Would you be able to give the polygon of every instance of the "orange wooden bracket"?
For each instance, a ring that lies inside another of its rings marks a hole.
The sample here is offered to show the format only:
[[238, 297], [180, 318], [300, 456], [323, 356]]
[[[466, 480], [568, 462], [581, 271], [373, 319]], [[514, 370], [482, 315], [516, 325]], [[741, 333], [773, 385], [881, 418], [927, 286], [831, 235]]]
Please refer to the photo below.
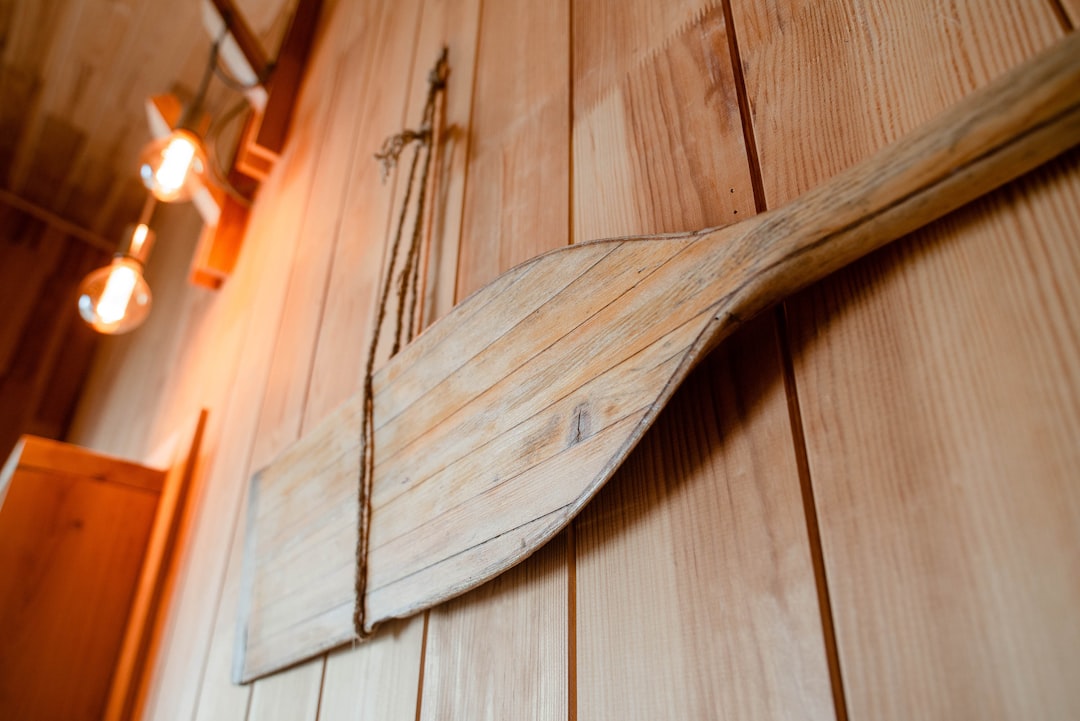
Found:
[[[256, 36], [247, 25], [231, 0], [204, 0], [204, 22], [214, 37], [219, 37], [222, 26], [228, 31], [222, 41], [221, 54], [230, 71], [243, 81], [257, 83], [245, 93], [254, 110], [247, 121], [228, 174], [229, 184], [242, 189], [250, 188], [249, 197], [254, 197], [255, 188], [248, 178], [261, 183], [269, 174], [285, 146], [297, 93], [311, 48], [321, 6], [321, 0], [299, 0], [268, 82], [262, 82], [269, 65]], [[238, 257], [247, 223], [248, 207], [240, 200], [216, 188], [208, 188], [207, 194], [197, 194], [196, 204], [207, 223], [195, 252], [189, 278], [192, 283], [214, 289], [219, 288], [232, 271]]]
[[[255, 111], [245, 127], [237, 152], [235, 166], [248, 176], [261, 181], [265, 179], [283, 150], [291, 123], [293, 108], [313, 41], [322, 4], [322, 0], [300, 0], [294, 12], [289, 28], [284, 37], [268, 81], [265, 85], [265, 104], [252, 100]], [[266, 67], [265, 58], [254, 35], [243, 21], [231, 0], [204, 0], [215, 10], [220, 22], [225, 22], [229, 29], [229, 37], [244, 59], [247, 73], [257, 77], [264, 74]]]

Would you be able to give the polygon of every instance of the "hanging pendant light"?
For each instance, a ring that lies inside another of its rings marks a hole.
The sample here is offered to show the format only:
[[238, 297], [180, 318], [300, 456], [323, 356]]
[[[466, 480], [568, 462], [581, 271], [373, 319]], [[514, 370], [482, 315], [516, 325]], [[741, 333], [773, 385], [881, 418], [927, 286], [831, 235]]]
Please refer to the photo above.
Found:
[[211, 77], [215, 70], [221, 38], [217, 38], [211, 46], [210, 56], [196, 93], [192, 100], [185, 105], [177, 126], [168, 136], [151, 141], [140, 154], [139, 173], [144, 184], [157, 200], [164, 202], [184, 202], [190, 199], [199, 187], [207, 183], [209, 169], [207, 156], [202, 139], [195, 129], [200, 117]]
[[143, 274], [145, 263], [155, 236], [146, 223], [142, 222], [128, 228], [123, 242], [109, 265], [93, 271], [84, 278], [78, 289], [78, 309], [83, 320], [100, 333], [112, 335], [127, 333], [141, 325], [149, 314], [152, 301], [152, 294]]

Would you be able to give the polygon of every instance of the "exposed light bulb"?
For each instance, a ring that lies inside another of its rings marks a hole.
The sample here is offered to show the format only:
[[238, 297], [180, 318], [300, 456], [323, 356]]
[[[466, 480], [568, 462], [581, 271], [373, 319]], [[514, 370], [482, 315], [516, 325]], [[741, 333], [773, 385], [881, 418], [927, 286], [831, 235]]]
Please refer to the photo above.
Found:
[[149, 314], [152, 298], [150, 289], [143, 276], [143, 259], [147, 255], [153, 236], [145, 224], [140, 224], [129, 233], [121, 251], [115, 255], [110, 265], [91, 272], [82, 281], [78, 290], [78, 308], [81, 317], [97, 331], [106, 334], [120, 334], [128, 332], [139, 326]]
[[140, 157], [140, 175], [144, 183], [157, 199], [166, 202], [182, 202], [191, 198], [207, 168], [206, 156], [199, 138], [189, 130], [177, 129], [168, 136], [151, 142], [144, 149]]

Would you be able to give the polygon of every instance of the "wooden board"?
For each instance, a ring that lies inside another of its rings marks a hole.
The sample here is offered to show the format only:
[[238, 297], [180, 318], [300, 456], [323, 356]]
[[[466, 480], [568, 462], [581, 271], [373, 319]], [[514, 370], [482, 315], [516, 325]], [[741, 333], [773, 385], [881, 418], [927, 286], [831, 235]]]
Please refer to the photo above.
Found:
[[[186, 359], [171, 365], [164, 350], [158, 356], [167, 359], [156, 372], [166, 379], [180, 378], [179, 388], [192, 390], [190, 395], [205, 393], [228, 411], [228, 418], [219, 417], [207, 436], [212, 441], [206, 474], [196, 480], [199, 499], [189, 543], [183, 550], [185, 566], [177, 586], [168, 646], [163, 648], [156, 678], [155, 702], [144, 716], [190, 718], [196, 705], [199, 719], [223, 718], [240, 720], [248, 716], [249, 691], [245, 688], [232, 686], [228, 679], [235, 606], [235, 583], [240, 562], [233, 563], [221, 586], [243, 480], [247, 477], [249, 455], [284, 295], [282, 275], [288, 275], [294, 241], [313, 242], [268, 229], [290, 225], [290, 212], [302, 200], [304, 184], [310, 182], [310, 172], [302, 172], [303, 162], [265, 188], [266, 208], [279, 207], [275, 212], [262, 212], [261, 228], [254, 231], [251, 255], [241, 255], [242, 271], [225, 286], [222, 297], [203, 308], [207, 312], [182, 323], [175, 332], [185, 339], [179, 354]], [[327, 664], [320, 714], [359, 713], [358, 703], [392, 714], [408, 713], [408, 701], [419, 680], [416, 671], [387, 662], [379, 655], [351, 654], [347, 651], [340, 656], [348, 659], [331, 691], [331, 677], [336, 661]], [[129, 417], [155, 426], [182, 402], [176, 400], [146, 408], [136, 392], [116, 387], [110, 399], [99, 395], [99, 402], [129, 408]], [[514, 693], [536, 681], [524, 679], [520, 683], [500, 685], [497, 677], [489, 676], [488, 686], [470, 685], [470, 690], [492, 689], [490, 698], [465, 700], [476, 707], [511, 707]], [[628, 698], [651, 691], [654, 697], [676, 697], [688, 688], [682, 684], [657, 690], [649, 683], [638, 684], [643, 690], [612, 683], [601, 688]], [[502, 670], [508, 678], [531, 663], [530, 644], [517, 645]], [[800, 21], [828, 28], [822, 32], [841, 33], [847, 20], [832, 12], [824, 19], [812, 13]], [[630, 570], [622, 577], [631, 586], [612, 586], [611, 594], [629, 595], [640, 593]], [[740, 678], [718, 680], [719, 693], [738, 693]], [[472, 632], [449, 636], [441, 648], [453, 652]], [[308, 152], [322, 142], [320, 126], [303, 131], [309, 139]], [[641, 603], [642, 613], [663, 614], [666, 610], [659, 600]], [[391, 675], [392, 684], [383, 685], [366, 671], [374, 666]], [[393, 639], [401, 633], [404, 645], [414, 643], [415, 625], [402, 625], [409, 632], [391, 631]], [[360, 6], [349, 0], [339, 0], [339, 13], [360, 13]], [[788, 69], [779, 82], [790, 90], [792, 82], [806, 82]], [[781, 173], [795, 177], [806, 172], [797, 165], [778, 166]], [[326, 37], [333, 36], [344, 20], [326, 22]], [[818, 386], [819, 391], [833, 394], [847, 376], [836, 383]], [[761, 24], [754, 26], [762, 34], [780, 33], [777, 27]], [[603, 538], [604, 550], [621, 541], [624, 535]], [[1069, 220], [1062, 232], [1065, 238], [1075, 233], [1076, 220]], [[646, 547], [652, 530], [640, 528], [644, 538], [635, 542]], [[480, 643], [463, 657], [472, 659], [483, 652]], [[423, 66], [431, 59], [421, 51], [414, 65]], [[853, 117], [878, 118], [877, 112], [858, 112]], [[522, 584], [516, 593], [529, 594], [532, 581]], [[488, 648], [497, 651], [504, 644], [493, 638]], [[1052, 369], [1045, 377], [1050, 384], [1060, 371]], [[707, 697], [707, 692], [686, 691], [693, 698]], [[438, 713], [438, 707], [425, 704], [426, 713]], [[573, 605], [567, 610], [573, 634]], [[797, 57], [783, 63], [797, 66], [802, 60]], [[488, 56], [480, 66], [500, 62]], [[674, 449], [675, 440], [656, 444]], [[667, 29], [657, 22], [657, 36]], [[387, 637], [378, 636], [373, 643], [382, 644]], [[111, 382], [105, 375], [97, 387]], [[813, 45], [806, 47], [808, 57], [814, 53]], [[962, 37], [966, 26], [955, 25]], [[789, 37], [793, 34], [790, 24], [784, 28]], [[465, 628], [464, 620], [455, 622], [458, 628]], [[702, 522], [712, 521], [712, 516], [702, 516]], [[576, 692], [571, 679], [569, 694]], [[517, 167], [528, 167], [526, 158]], [[113, 433], [113, 442], [124, 442]], [[635, 666], [647, 661], [632, 659]], [[105, 427], [97, 431], [110, 436]], [[205, 390], [199, 382], [207, 378]], [[231, 289], [246, 288], [243, 294]], [[482, 617], [468, 623], [482, 623]], [[183, 393], [169, 389], [166, 394]]]
[[[730, 223], [754, 215], [754, 204], [723, 11], [704, 2], [614, 4], [594, 2], [575, 7], [574, 192], [575, 202], [574, 231], [577, 242], [598, 238], [684, 231]], [[608, 24], [612, 17], [619, 17], [618, 33]]]
[[487, 713], [492, 718], [537, 719], [567, 719], [572, 683], [570, 649], [567, 562], [567, 534], [561, 534], [522, 564], [464, 596], [429, 612], [420, 719], [471, 718]]
[[[451, 71], [442, 109], [440, 143], [431, 173], [438, 178], [431, 186], [428, 204], [430, 212], [427, 299], [420, 309], [423, 324], [452, 306], [466, 162], [479, 5], [475, 0], [423, 3], [409, 81], [405, 84], [408, 100], [400, 127], [417, 127], [428, 92], [428, 73], [443, 47], [447, 47]], [[414, 719], [424, 654], [426, 626], [423, 618], [415, 618], [384, 626], [369, 642], [332, 653], [326, 659], [320, 710], [320, 719], [353, 719], [358, 713], [381, 719]], [[343, 230], [319, 350], [322, 370], [312, 378], [315, 389], [309, 408], [339, 403], [345, 383], [358, 384], [373, 316], [375, 283], [386, 271], [385, 248], [362, 235], [354, 235]], [[378, 183], [378, 169], [369, 155], [380, 139], [366, 129], [356, 143], [356, 156], [345, 217], [371, 218], [373, 238], [376, 218], [386, 217], [386, 234], [393, 233], [404, 191], [408, 154], [404, 156], [391, 188]], [[381, 96], [394, 93], [395, 78], [375, 78], [373, 91]], [[361, 282], [348, 268], [366, 268]], [[336, 385], [329, 381], [335, 368], [341, 371]], [[381, 357], [385, 359], [389, 343], [382, 343]]]
[[389, 719], [415, 719], [419, 678], [421, 674], [424, 625], [422, 617], [388, 624], [376, 636], [362, 646], [354, 648], [344, 648], [330, 654], [326, 660], [319, 711], [319, 721], [348, 721], [358, 718]]
[[[835, 619], [843, 680], [851, 719], [1073, 718], [1080, 700], [1070, 673], [1078, 664], [1076, 564], [1080, 547], [1075, 477], [1080, 466], [1076, 327], [1080, 327], [1076, 247], [1077, 155], [842, 272], [788, 303], [795, 373]], [[769, 204], [783, 202], [888, 141], [1046, 44], [1060, 33], [1050, 2], [994, 2], [941, 5], [916, 3], [734, 3]]]
[[22, 437], [8, 463], [17, 458], [19, 468], [44, 472], [53, 472], [68, 475], [89, 477], [99, 481], [128, 486], [157, 494], [162, 492], [166, 478], [161, 470], [119, 458], [90, 452], [83, 448], [71, 444], [38, 437]]
[[[772, 318], [766, 317], [733, 336], [691, 375], [634, 453], [576, 521], [577, 712], [581, 718], [615, 720], [673, 718], [834, 718], [834, 712], [778, 345]], [[575, 235], [577, 239], [720, 225], [754, 214], [754, 199], [723, 11], [705, 4], [593, 2], [575, 4]], [[618, 33], [609, 26], [618, 17]]]

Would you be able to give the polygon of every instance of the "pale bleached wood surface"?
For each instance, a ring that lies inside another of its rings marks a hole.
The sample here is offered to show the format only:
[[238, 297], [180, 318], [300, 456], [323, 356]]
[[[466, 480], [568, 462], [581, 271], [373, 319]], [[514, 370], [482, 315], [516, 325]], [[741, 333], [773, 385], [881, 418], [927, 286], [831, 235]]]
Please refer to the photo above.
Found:
[[344, 648], [329, 654], [326, 661], [319, 715], [320, 721], [350, 721], [354, 719], [414, 719], [416, 714], [418, 683], [422, 667], [420, 650], [423, 644], [424, 618], [419, 617], [388, 623], [381, 628], [378, 634], [361, 646]]
[[[435, 179], [427, 203], [432, 217], [428, 240], [428, 292], [421, 309], [421, 322], [426, 324], [451, 308], [456, 274], [472, 100], [472, 89], [479, 10], [479, 0], [452, 0], [424, 3], [414, 53], [411, 78], [405, 89], [409, 95], [401, 127], [416, 127], [428, 94], [428, 72], [444, 46], [448, 48], [451, 71], [442, 107], [440, 143], [432, 170]], [[320, 715], [321, 719], [352, 718], [358, 712], [382, 719], [412, 719], [416, 713], [426, 623], [419, 617], [386, 625], [365, 645], [339, 651], [328, 655]], [[362, 181], [373, 187], [376, 168], [368, 159], [372, 147], [357, 147], [361, 158], [356, 167]], [[348, 241], [354, 246], [363, 245], [369, 253], [383, 253], [383, 247], [356, 236]], [[398, 171], [393, 195], [400, 206], [406, 173]], [[354, 205], [363, 203], [363, 194], [388, 196], [371, 188], [355, 194]], [[392, 233], [397, 213], [388, 213], [387, 232]], [[345, 278], [341, 281], [355, 293], [355, 283]], [[366, 352], [368, 330], [365, 326], [362, 352]], [[397, 78], [387, 77], [383, 82], [394, 83]], [[385, 359], [387, 342], [380, 351]]]
[[[1079, 545], [1075, 473], [1080, 466], [1076, 329], [1080, 326], [1075, 232], [1077, 177], [1076, 154], [842, 273], [788, 302], [791, 336], [811, 477], [818, 509], [850, 718], [864, 719], [953, 718], [1073, 718], [1080, 702], [1068, 670], [1078, 667], [1076, 562]], [[957, 3], [944, 11], [934, 3], [813, 3], [781, 8], [737, 1], [736, 13], [762, 161], [768, 202], [781, 203], [880, 146], [1061, 34], [1048, 2]]]
[[525, 562], [474, 591], [430, 611], [425, 658], [421, 719], [452, 719], [463, 718], [564, 719], [569, 717], [569, 692], [567, 630], [569, 608], [567, 602], [567, 534], [561, 534]]
[[[861, 163], [775, 211], [714, 231], [689, 235], [603, 241], [552, 252], [516, 268], [467, 301], [375, 376], [375, 440], [379, 450], [373, 482], [365, 625], [408, 614], [466, 590], [524, 557], [572, 518], [618, 466], [694, 363], [743, 321], [774, 302], [1046, 159], [1080, 138], [1080, 110], [1071, 90], [1079, 79], [1080, 40], [1060, 44]], [[311, 464], [332, 457], [327, 444], [356, 445], [353, 431], [330, 429], [304, 451], [289, 452]]]

